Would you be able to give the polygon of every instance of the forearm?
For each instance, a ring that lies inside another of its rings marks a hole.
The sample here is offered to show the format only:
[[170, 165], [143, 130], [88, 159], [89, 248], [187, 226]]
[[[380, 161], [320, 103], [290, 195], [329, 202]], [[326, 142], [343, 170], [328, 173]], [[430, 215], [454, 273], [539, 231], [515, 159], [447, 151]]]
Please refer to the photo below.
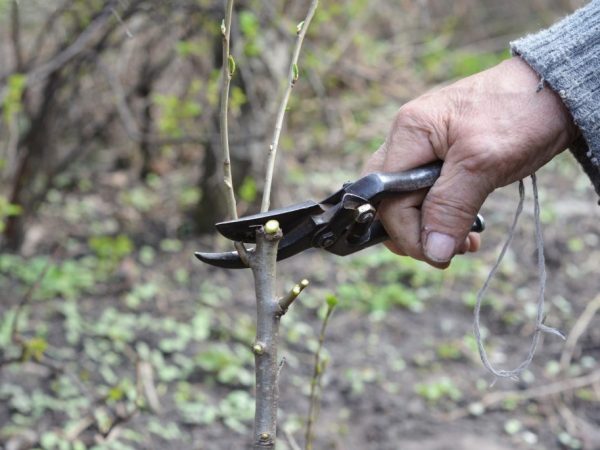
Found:
[[546, 30], [525, 37], [511, 43], [512, 52], [522, 57], [540, 76], [542, 81], [559, 94], [581, 132], [583, 138], [570, 148], [592, 179], [597, 190], [600, 195], [600, 0], [593, 0], [587, 5]]

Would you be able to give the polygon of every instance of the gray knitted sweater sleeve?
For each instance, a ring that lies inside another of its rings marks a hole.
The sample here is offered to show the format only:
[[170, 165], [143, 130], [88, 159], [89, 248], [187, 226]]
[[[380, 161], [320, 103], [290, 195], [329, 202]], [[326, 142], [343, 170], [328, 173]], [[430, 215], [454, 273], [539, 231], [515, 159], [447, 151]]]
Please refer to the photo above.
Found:
[[522, 57], [540, 76], [547, 85], [560, 95], [581, 131], [582, 137], [571, 146], [571, 150], [590, 177], [598, 194], [600, 195], [600, 0], [593, 0], [584, 7], [549, 28], [511, 43], [512, 53]]

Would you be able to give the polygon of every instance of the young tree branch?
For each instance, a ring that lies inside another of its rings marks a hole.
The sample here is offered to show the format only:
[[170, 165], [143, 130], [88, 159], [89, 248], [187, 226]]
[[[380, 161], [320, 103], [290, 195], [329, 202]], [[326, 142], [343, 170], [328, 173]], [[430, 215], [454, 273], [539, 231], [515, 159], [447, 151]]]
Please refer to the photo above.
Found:
[[291, 92], [298, 78], [298, 60], [301, 48], [309, 25], [312, 20], [318, 4], [318, 0], [312, 0], [308, 11], [305, 20], [297, 25], [297, 37], [291, 60], [286, 88], [284, 92], [283, 98], [277, 113], [272, 141], [269, 147], [267, 162], [267, 168], [261, 206], [261, 212], [269, 210], [273, 175], [276, 156], [285, 113]]
[[[226, 191], [227, 204], [231, 218], [238, 219], [236, 204], [235, 193], [232, 176], [229, 143], [228, 120], [229, 91], [231, 79], [235, 70], [235, 62], [230, 53], [230, 36], [234, 0], [228, 0], [226, 6], [225, 17], [221, 25], [221, 30], [223, 46], [222, 59], [221, 99], [220, 106], [220, 133], [223, 157], [224, 183], [226, 187]], [[247, 253], [243, 244], [235, 241], [234, 245], [242, 261], [248, 266], [249, 264]]]
[[327, 308], [320, 332], [317, 349], [315, 353], [313, 373], [310, 384], [309, 407], [305, 437], [305, 450], [312, 450], [314, 437], [313, 426], [316, 421], [318, 415], [319, 397], [319, 393], [321, 385], [321, 380], [326, 367], [327, 361], [321, 358], [325, 337], [325, 333], [332, 313], [337, 304], [337, 300], [334, 296], [327, 297]]
[[220, 114], [220, 134], [223, 157], [224, 182], [227, 192], [227, 203], [230, 215], [232, 219], [237, 219], [237, 213], [235, 196], [231, 170], [228, 129], [228, 114], [229, 92], [231, 79], [235, 69], [235, 64], [230, 53], [230, 33], [233, 10], [233, 0], [228, 0], [225, 12], [225, 17], [221, 25], [221, 30], [223, 46], [222, 55], [221, 91]]

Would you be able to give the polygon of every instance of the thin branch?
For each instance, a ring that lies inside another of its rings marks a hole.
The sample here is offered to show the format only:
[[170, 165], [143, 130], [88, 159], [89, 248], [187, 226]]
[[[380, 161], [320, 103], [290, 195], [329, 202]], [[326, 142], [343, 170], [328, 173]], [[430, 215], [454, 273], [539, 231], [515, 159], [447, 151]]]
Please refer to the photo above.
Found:
[[284, 430], [284, 433], [288, 442], [288, 443], [292, 450], [301, 450], [300, 446], [299, 445], [295, 439], [292, 433], [288, 430]]
[[[230, 53], [230, 36], [234, 0], [228, 0], [226, 5], [225, 18], [221, 25], [222, 43], [223, 41], [222, 60], [221, 98], [220, 107], [220, 134], [223, 157], [224, 182], [226, 189], [226, 197], [229, 213], [232, 219], [238, 218], [231, 166], [229, 143], [228, 118], [229, 91], [231, 79], [235, 70], [235, 63]], [[240, 257], [246, 266], [250, 265], [246, 249], [242, 243], [238, 242], [233, 243]]]
[[597, 312], [600, 308], [600, 295], [599, 295], [586, 305], [586, 307], [573, 326], [565, 343], [560, 359], [560, 371], [564, 373], [570, 364], [572, 359], [575, 348], [579, 339], [584, 333]]
[[21, 72], [23, 69], [23, 56], [21, 40], [21, 32], [19, 6], [18, 2], [15, 0], [13, 0], [11, 8], [11, 35], [13, 55], [15, 63], [16, 72]]
[[314, 437], [313, 430], [313, 425], [318, 415], [317, 410], [319, 401], [318, 394], [323, 373], [325, 369], [325, 365], [321, 358], [325, 337], [325, 333], [329, 320], [337, 302], [332, 296], [327, 303], [327, 310], [322, 325], [319, 336], [318, 346], [315, 353], [313, 373], [310, 384], [309, 407], [305, 437], [305, 450], [312, 450]]
[[[95, 36], [97, 31], [103, 28], [112, 16], [112, 10], [117, 4], [116, 0], [112, 0], [106, 3], [104, 8], [95, 20], [91, 22], [89, 26], [65, 49], [54, 56], [48, 61], [26, 73], [26, 85], [29, 86], [42, 81], [54, 72], [58, 70], [86, 49], [91, 40]], [[0, 103], [3, 101], [6, 94], [6, 88], [0, 91]]]
[[230, 33], [233, 8], [233, 0], [228, 0], [225, 12], [225, 18], [221, 24], [222, 44], [223, 42], [222, 59], [221, 96], [220, 109], [220, 133], [223, 157], [224, 182], [227, 192], [227, 205], [232, 219], [237, 219], [237, 213], [235, 195], [232, 177], [229, 145], [228, 126], [228, 105], [230, 84], [234, 69], [233, 60], [230, 54]]
[[291, 92], [298, 78], [298, 60], [301, 48], [308, 28], [318, 5], [318, 0], [312, 0], [305, 19], [297, 27], [297, 37], [289, 69], [287, 85], [282, 101], [278, 109], [272, 141], [270, 145], [267, 160], [267, 168], [261, 206], [261, 212], [267, 211], [270, 206], [270, 199], [274, 168], [277, 151], [285, 113]]
[[480, 400], [471, 404], [469, 407], [456, 410], [445, 416], [445, 420], [451, 421], [456, 420], [469, 415], [472, 406], [477, 405], [481, 408], [485, 409], [509, 399], [514, 399], [518, 401], [525, 401], [555, 395], [565, 392], [578, 389], [600, 382], [600, 369], [583, 376], [558, 381], [543, 386], [539, 386], [520, 391], [512, 391], [494, 392], [486, 395]]
[[287, 295], [283, 297], [279, 300], [280, 316], [283, 316], [294, 301], [300, 294], [309, 284], [309, 282], [307, 279], [303, 279], [302, 281], [294, 286]]

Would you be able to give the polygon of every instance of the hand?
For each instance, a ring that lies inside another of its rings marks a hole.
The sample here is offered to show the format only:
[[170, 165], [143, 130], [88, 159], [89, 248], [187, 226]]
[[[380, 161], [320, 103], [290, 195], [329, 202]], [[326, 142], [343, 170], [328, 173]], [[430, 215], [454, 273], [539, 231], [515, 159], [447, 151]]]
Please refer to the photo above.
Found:
[[539, 77], [521, 58], [515, 57], [490, 69], [424, 95], [404, 105], [397, 114], [385, 143], [367, 161], [366, 172], [382, 171], [391, 172], [406, 170], [440, 159], [444, 161], [441, 176], [428, 192], [421, 191], [383, 202], [380, 208], [380, 217], [391, 239], [386, 245], [395, 253], [423, 260], [438, 268], [446, 268], [454, 255], [478, 250], [480, 243], [479, 236], [469, 231], [476, 215], [486, 198], [494, 189], [527, 177], [565, 149], [577, 136], [579, 132], [559, 96], [547, 86], [538, 91]]

